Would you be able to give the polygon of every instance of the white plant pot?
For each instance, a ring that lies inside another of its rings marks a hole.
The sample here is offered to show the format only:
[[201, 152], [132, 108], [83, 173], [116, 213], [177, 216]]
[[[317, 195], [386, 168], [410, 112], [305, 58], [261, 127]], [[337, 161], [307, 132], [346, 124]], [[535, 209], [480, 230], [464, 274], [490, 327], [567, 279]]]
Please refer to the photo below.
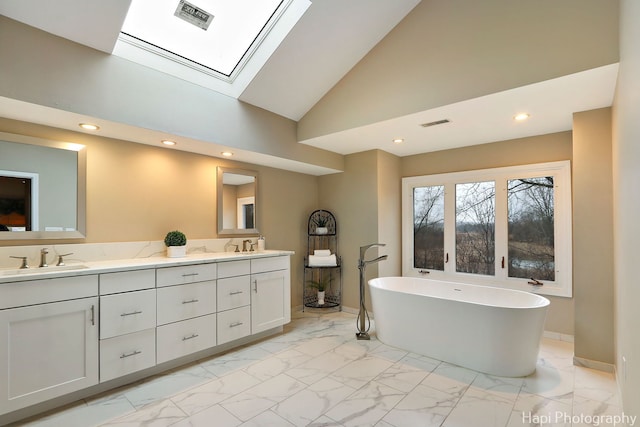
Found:
[[325, 291], [318, 291], [318, 305], [324, 305], [325, 303]]
[[326, 227], [317, 227], [315, 231], [316, 231], [316, 234], [321, 235], [327, 234], [328, 232], [328, 228]]
[[184, 257], [186, 256], [186, 246], [168, 246], [167, 249], [167, 257], [173, 258]]

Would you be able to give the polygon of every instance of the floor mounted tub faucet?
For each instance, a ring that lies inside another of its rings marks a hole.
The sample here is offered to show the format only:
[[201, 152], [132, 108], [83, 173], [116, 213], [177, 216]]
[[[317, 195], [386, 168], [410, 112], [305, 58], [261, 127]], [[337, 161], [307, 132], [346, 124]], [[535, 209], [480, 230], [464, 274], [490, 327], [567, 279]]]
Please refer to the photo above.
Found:
[[357, 340], [370, 340], [370, 337], [368, 333], [370, 326], [370, 320], [365, 305], [365, 271], [366, 265], [379, 262], [388, 258], [386, 254], [370, 260], [365, 260], [366, 251], [370, 248], [376, 246], [386, 246], [382, 243], [374, 243], [360, 247], [360, 256], [358, 262], [358, 268], [360, 272], [360, 309], [358, 315], [358, 331], [356, 334]]

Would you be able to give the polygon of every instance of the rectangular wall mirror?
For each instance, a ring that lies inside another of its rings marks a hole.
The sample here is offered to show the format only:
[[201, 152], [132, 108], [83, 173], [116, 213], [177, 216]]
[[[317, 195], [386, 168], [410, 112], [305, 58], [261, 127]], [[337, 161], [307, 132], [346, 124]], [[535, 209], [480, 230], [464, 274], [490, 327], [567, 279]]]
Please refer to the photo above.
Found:
[[0, 132], [0, 240], [53, 239], [76, 239], [85, 237], [86, 163], [86, 151], [84, 146], [79, 144], [50, 140]]
[[257, 171], [217, 167], [217, 218], [219, 235], [235, 235], [258, 234], [257, 221]]

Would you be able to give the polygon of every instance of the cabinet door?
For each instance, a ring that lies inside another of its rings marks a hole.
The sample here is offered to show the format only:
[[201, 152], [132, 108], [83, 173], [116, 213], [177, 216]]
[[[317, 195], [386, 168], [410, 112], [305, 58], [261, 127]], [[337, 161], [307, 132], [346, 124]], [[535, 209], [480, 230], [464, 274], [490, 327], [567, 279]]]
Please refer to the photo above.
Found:
[[267, 330], [287, 323], [291, 318], [287, 319], [285, 308], [291, 308], [285, 306], [285, 295], [288, 295], [290, 279], [289, 276], [289, 270], [279, 270], [274, 272], [255, 274], [251, 275], [251, 306], [252, 334]]
[[0, 385], [0, 413], [5, 413], [91, 386], [98, 383], [98, 332], [97, 317], [98, 297], [80, 299], [37, 305], [0, 311]]

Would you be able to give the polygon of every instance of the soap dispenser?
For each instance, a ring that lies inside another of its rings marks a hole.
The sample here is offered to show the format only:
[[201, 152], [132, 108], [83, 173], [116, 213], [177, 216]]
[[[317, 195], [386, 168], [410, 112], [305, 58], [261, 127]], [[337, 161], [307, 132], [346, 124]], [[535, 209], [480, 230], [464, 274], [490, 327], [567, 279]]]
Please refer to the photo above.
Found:
[[261, 235], [260, 235], [257, 241], [258, 245], [258, 251], [264, 251], [265, 249], [265, 240], [263, 236]]

